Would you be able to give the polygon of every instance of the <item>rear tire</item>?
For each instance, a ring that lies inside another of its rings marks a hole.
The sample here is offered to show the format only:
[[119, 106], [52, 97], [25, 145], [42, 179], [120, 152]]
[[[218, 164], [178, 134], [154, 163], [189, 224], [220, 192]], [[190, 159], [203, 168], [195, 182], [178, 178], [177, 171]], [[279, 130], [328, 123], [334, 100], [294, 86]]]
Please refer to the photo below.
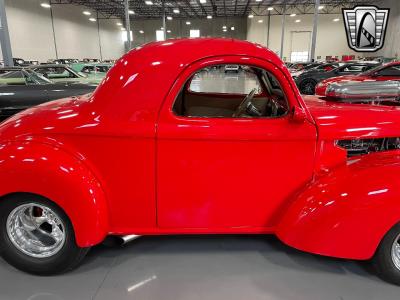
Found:
[[6, 197], [0, 201], [0, 254], [8, 263], [19, 269], [28, 273], [39, 275], [53, 275], [69, 271], [76, 267], [88, 252], [90, 248], [81, 248], [76, 244], [74, 231], [71, 223], [64, 211], [52, 202], [40, 196], [29, 194], [17, 194]]
[[400, 223], [398, 223], [385, 235], [378, 248], [371, 262], [378, 276], [384, 280], [393, 284], [400, 285]]

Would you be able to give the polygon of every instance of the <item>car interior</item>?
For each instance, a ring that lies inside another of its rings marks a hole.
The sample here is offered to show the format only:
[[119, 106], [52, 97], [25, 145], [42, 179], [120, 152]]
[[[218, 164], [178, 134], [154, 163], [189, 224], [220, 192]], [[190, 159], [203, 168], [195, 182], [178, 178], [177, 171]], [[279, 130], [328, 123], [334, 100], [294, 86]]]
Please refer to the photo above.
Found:
[[[191, 117], [216, 118], [269, 118], [278, 117], [286, 114], [289, 109], [288, 103], [285, 95], [279, 83], [272, 74], [264, 70], [250, 66], [240, 66], [239, 73], [235, 76], [224, 74], [225, 65], [219, 65], [211, 68], [202, 69], [194, 74], [184, 85], [181, 91], [176, 98], [173, 108], [174, 113], [179, 116]], [[220, 77], [223, 76], [223, 86], [217, 86], [213, 83], [216, 76]]]

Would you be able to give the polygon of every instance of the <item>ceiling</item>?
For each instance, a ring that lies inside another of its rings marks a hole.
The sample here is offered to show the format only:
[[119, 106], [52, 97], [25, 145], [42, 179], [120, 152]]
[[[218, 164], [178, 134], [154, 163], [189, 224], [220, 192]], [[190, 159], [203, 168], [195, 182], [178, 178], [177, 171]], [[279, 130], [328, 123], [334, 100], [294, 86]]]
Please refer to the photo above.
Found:
[[[152, 0], [152, 5], [145, 4], [145, 0], [129, 0], [129, 9], [133, 11], [129, 18], [138, 19], [162, 18], [164, 6], [166, 16], [171, 16], [175, 18], [206, 18], [207, 16], [220, 17], [242, 17], [251, 14], [256, 15], [283, 14], [286, 7], [286, 13], [307, 14], [314, 14], [315, 0], [211, 0]], [[50, 4], [55, 5], [60, 5], [71, 4], [83, 6], [99, 12], [99, 18], [124, 18], [124, 0], [50, 0]], [[363, 4], [375, 4], [382, 0], [320, 0], [320, 5], [325, 6], [318, 11], [322, 14], [339, 13], [343, 7], [352, 7]], [[179, 13], [174, 13], [173, 9], [179, 9]], [[274, 8], [268, 11], [269, 6]]]

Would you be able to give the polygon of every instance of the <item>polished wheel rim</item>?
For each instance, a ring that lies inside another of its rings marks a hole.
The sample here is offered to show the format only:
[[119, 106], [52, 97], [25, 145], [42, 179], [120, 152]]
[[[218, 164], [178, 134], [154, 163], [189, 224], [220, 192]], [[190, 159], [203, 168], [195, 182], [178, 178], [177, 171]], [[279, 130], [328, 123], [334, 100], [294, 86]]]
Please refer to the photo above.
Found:
[[391, 257], [392, 255], [392, 260], [397, 269], [399, 269], [400, 271], [400, 233], [395, 239], [392, 246]]
[[9, 215], [7, 219], [7, 233], [9, 238], [16, 248], [25, 254], [32, 257], [41, 258], [51, 257], [60, 251], [65, 242], [65, 226], [57, 214], [52, 210], [45, 206], [33, 203], [21, 205], [14, 209]]

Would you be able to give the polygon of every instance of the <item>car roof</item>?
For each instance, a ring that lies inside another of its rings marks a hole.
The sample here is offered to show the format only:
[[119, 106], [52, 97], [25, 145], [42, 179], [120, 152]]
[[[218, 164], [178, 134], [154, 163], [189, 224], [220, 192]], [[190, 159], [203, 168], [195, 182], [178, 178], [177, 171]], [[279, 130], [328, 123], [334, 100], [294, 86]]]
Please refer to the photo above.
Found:
[[39, 68], [56, 67], [60, 67], [71, 68], [68, 65], [64, 64], [41, 64], [39, 65], [34, 65], [26, 67], [27, 68], [34, 69]]

